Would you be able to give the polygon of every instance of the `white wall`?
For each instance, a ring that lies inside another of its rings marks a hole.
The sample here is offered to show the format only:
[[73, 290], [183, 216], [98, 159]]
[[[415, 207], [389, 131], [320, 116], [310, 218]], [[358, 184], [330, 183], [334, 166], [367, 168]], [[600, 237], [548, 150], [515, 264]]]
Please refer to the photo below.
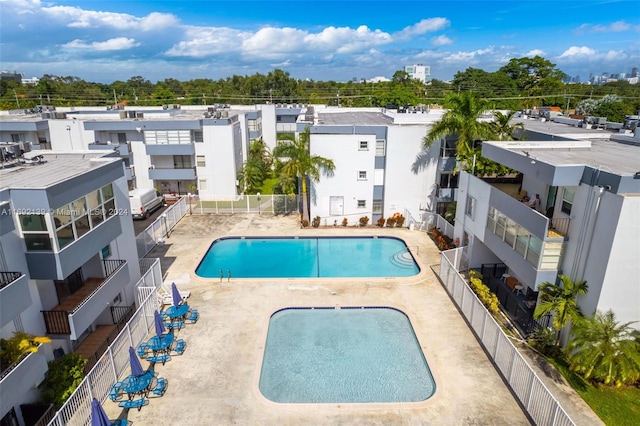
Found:
[[[327, 218], [327, 224], [332, 224], [336, 218], [339, 224], [343, 217], [347, 217], [350, 224], [354, 224], [361, 217], [366, 215], [371, 218], [374, 177], [375, 135], [351, 134], [311, 134], [310, 148], [312, 155], [317, 155], [333, 160], [335, 166], [334, 177], [329, 177], [321, 175], [319, 183], [312, 183], [308, 191], [311, 195], [310, 210], [311, 218], [319, 215], [322, 219]], [[330, 216], [330, 196], [344, 196], [344, 213], [339, 216]], [[368, 150], [359, 150], [360, 141], [368, 141]], [[366, 171], [367, 176], [366, 180], [358, 180], [358, 171]], [[357, 200], [366, 200], [366, 208], [357, 207]]]
[[[48, 120], [52, 150], [61, 151], [71, 151], [84, 150], [88, 149], [88, 144], [94, 142], [95, 135], [94, 131], [90, 131], [84, 130], [84, 126], [82, 120], [64, 119]], [[66, 129], [68, 125], [69, 130]]]
[[202, 190], [198, 181], [199, 195], [210, 195], [232, 197], [236, 195], [237, 165], [242, 156], [242, 137], [239, 122], [231, 125], [221, 126], [204, 126], [203, 137], [204, 142], [195, 144], [196, 155], [205, 155], [206, 167], [197, 168], [197, 180], [207, 179], [207, 190]]
[[270, 104], [268, 105], [256, 105], [256, 108], [262, 111], [262, 134], [263, 140], [269, 149], [272, 150], [276, 147], [276, 119], [275, 104]]
[[133, 157], [133, 165], [135, 166], [136, 182], [136, 188], [154, 188], [153, 181], [149, 177], [148, 169], [151, 164], [151, 157], [146, 154], [146, 145], [141, 141], [135, 141], [130, 144]]
[[[484, 241], [491, 190], [491, 186], [477, 178], [471, 176], [467, 173], [462, 171], [459, 178], [458, 199], [456, 213], [454, 233], [454, 238], [460, 238], [460, 241], [464, 241], [464, 230], [466, 229], [468, 233], [472, 234]], [[473, 219], [465, 214], [467, 198], [469, 193], [475, 200]]]

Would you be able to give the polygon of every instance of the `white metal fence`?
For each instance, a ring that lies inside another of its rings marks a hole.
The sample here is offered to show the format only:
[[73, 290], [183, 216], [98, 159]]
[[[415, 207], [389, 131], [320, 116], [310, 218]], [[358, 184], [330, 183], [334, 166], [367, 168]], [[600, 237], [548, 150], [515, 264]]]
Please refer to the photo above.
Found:
[[226, 197], [204, 196], [192, 196], [188, 209], [190, 213], [197, 214], [213, 213], [218, 214], [250, 213], [263, 214], [287, 214], [299, 212], [299, 196], [295, 195], [269, 194], [267, 195], [242, 195], [232, 198]]
[[188, 201], [187, 197], [181, 197], [177, 202], [168, 208], [150, 225], [142, 232], [136, 236], [136, 243], [139, 258], [143, 258], [158, 242], [160, 239], [165, 237], [188, 211]]
[[467, 284], [465, 279], [461, 276], [454, 265], [463, 258], [462, 247], [441, 252], [441, 259], [439, 275], [444, 287], [455, 302], [486, 351], [490, 355], [502, 376], [536, 425], [561, 426], [575, 424], [559, 403], [552, 395], [516, 348], [491, 315]]
[[[129, 366], [129, 347], [137, 347], [146, 337], [154, 326], [154, 310], [159, 308], [158, 299], [154, 291], [145, 291], [146, 296], [130, 320], [82, 382], [48, 424], [50, 426], [85, 426], [90, 424], [91, 402], [92, 398], [96, 398], [101, 402], [105, 400], [111, 387]], [[145, 290], [151, 288], [157, 289], [162, 282], [162, 277], [159, 259], [143, 259], [140, 264], [143, 269], [143, 275], [136, 285], [136, 289]]]

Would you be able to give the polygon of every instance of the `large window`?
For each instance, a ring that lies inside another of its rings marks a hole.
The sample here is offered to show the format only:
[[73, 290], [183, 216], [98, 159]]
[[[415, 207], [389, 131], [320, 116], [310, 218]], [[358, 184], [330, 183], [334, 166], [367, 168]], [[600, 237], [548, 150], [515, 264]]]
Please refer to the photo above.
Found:
[[191, 144], [191, 130], [158, 130], [156, 131], [145, 131], [144, 134], [145, 143], [150, 144]]
[[261, 131], [261, 119], [259, 118], [257, 119], [249, 119], [247, 123], [248, 130], [253, 132], [260, 131]]
[[51, 240], [47, 228], [44, 214], [27, 214], [23, 215], [19, 215], [19, 221], [25, 242], [27, 251], [50, 251], [52, 248]]
[[174, 168], [177, 169], [183, 169], [192, 168], [191, 156], [187, 155], [175, 155], [173, 156]]
[[561, 210], [564, 214], [570, 215], [571, 213], [574, 198], [575, 192], [574, 190], [569, 188], [565, 188], [563, 192]]
[[383, 212], [383, 200], [373, 200], [372, 203], [372, 213], [375, 214], [382, 214]]
[[446, 173], [442, 173], [440, 176], [440, 188], [458, 188], [458, 174]]
[[202, 143], [203, 141], [203, 131], [194, 131], [193, 134], [194, 141], [197, 143]]
[[474, 197], [468, 196], [467, 195], [466, 203], [465, 214], [472, 219], [474, 219], [475, 201]]
[[385, 140], [383, 139], [381, 140], [376, 140], [376, 156], [384, 156], [385, 154]]

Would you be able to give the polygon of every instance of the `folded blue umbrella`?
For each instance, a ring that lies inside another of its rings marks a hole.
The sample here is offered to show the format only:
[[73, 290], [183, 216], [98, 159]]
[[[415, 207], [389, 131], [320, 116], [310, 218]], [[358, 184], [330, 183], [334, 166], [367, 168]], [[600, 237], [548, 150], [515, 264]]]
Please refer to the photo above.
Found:
[[131, 374], [134, 376], [139, 376], [145, 373], [144, 372], [144, 371], [141, 364], [139, 359], [133, 347], [130, 347], [129, 352], [129, 357], [131, 370]]
[[165, 331], [165, 327], [163, 323], [162, 318], [158, 311], [154, 309], [154, 319], [156, 335], [159, 337], [161, 337]]
[[176, 286], [175, 283], [172, 283], [172, 291], [173, 305], [177, 308], [180, 304], [182, 300], [182, 298], [179, 291]]
[[102, 406], [99, 401], [94, 397], [91, 403], [91, 426], [111, 426], [111, 422], [107, 416]]

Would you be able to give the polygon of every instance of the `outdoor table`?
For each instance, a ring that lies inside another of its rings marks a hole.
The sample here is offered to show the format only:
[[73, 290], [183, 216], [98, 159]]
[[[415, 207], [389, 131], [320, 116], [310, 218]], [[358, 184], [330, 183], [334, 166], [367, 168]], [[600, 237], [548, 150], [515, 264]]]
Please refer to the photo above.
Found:
[[169, 333], [164, 335], [160, 336], [155, 335], [148, 340], [148, 347], [153, 351], [155, 356], [159, 352], [164, 352], [168, 353], [171, 346], [174, 340], [174, 333]]
[[143, 374], [138, 376], [130, 375], [125, 378], [122, 382], [122, 390], [127, 393], [130, 400], [134, 398], [138, 393], [142, 396], [148, 394], [152, 379], [154, 376], [152, 371], [148, 371]]
[[173, 320], [176, 319], [180, 319], [184, 320], [190, 308], [188, 304], [183, 304], [176, 307], [172, 305], [167, 308], [164, 312], [169, 318]]

